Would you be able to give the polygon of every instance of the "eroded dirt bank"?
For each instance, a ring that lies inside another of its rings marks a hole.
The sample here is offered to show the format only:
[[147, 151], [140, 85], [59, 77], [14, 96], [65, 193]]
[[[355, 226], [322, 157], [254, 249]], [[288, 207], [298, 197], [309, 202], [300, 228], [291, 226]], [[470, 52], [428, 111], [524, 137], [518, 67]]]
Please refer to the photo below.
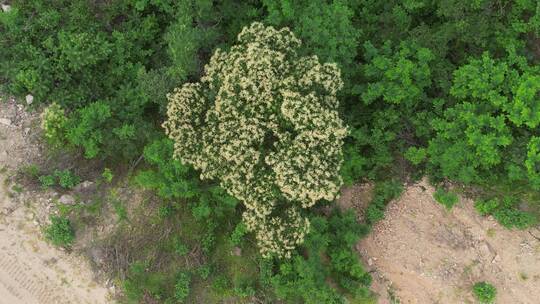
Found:
[[474, 209], [472, 201], [463, 198], [451, 211], [447, 211], [433, 199], [433, 188], [425, 181], [406, 188], [400, 199], [390, 203], [384, 220], [377, 224], [371, 234], [356, 246], [374, 277], [373, 290], [381, 294], [379, 303], [476, 303], [471, 293], [471, 286], [477, 281], [488, 281], [495, 285], [498, 291], [496, 303], [529, 304], [540, 303], [540, 241], [534, 236], [540, 236], [540, 231], [536, 229], [523, 231], [507, 230], [491, 218], [481, 217]]

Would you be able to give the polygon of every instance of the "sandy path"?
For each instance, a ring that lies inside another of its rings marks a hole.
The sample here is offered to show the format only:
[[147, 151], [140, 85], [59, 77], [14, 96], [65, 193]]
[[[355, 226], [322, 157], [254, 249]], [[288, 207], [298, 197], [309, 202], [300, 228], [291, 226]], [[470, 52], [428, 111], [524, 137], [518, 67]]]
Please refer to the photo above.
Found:
[[6, 196], [4, 191], [0, 190], [0, 210], [14, 210], [8, 214], [4, 213], [0, 218], [0, 304], [31, 304], [35, 303], [44, 304], [55, 303], [70, 304], [88, 303], [92, 304], [111, 303], [108, 299], [108, 290], [96, 284], [93, 280], [93, 275], [89, 265], [81, 258], [74, 255], [70, 255], [51, 246], [42, 239], [40, 230], [33, 223], [30, 216], [31, 212], [23, 206], [14, 206]]
[[108, 295], [108, 289], [95, 283], [94, 276], [89, 264], [82, 258], [73, 253], [69, 254], [52, 246], [43, 239], [41, 229], [35, 219], [36, 206], [31, 197], [25, 197], [24, 201], [17, 199], [12, 199], [8, 194], [11, 185], [5, 182], [5, 176], [17, 168], [21, 164], [27, 162], [32, 153], [36, 153], [37, 148], [28, 138], [28, 134], [32, 132], [31, 128], [35, 126], [35, 121], [19, 107], [11, 102], [5, 103], [0, 100], [0, 284], [0, 304], [97, 304], [112, 303]]

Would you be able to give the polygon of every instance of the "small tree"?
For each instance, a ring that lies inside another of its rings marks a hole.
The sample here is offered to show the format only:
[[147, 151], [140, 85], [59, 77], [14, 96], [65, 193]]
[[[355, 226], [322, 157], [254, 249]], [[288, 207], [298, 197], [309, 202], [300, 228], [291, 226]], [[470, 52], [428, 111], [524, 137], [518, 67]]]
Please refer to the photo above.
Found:
[[244, 221], [249, 231], [254, 231], [263, 255], [290, 256], [290, 251], [302, 242], [309, 227], [309, 221], [301, 215], [301, 208], [311, 207], [319, 200], [334, 200], [342, 184], [339, 172], [343, 160], [342, 147], [347, 131], [338, 114], [338, 101], [336, 95], [343, 85], [340, 76], [340, 71], [335, 64], [321, 64], [316, 56], [302, 58], [297, 52], [301, 43], [288, 28], [277, 30], [259, 23], [254, 23], [239, 34], [238, 43], [227, 52], [217, 49], [205, 69], [205, 75], [199, 83], [186, 84], [169, 94], [168, 119], [164, 124], [168, 136], [175, 141], [175, 157], [201, 171], [201, 179], [218, 179], [222, 187], [245, 204]]

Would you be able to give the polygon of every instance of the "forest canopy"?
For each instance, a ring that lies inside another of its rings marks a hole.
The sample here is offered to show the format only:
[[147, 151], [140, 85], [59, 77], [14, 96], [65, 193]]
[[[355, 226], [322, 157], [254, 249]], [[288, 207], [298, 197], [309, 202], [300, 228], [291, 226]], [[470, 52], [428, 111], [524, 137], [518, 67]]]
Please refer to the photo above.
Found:
[[[534, 206], [521, 209], [522, 203], [535, 202], [540, 183], [540, 2], [534, 0], [495, 1], [487, 0], [385, 0], [255, 0], [241, 1], [179, 0], [124, 0], [102, 1], [64, 0], [12, 0], [9, 9], [0, 13], [0, 85], [9, 94], [34, 97], [31, 108], [41, 111], [43, 134], [51, 149], [61, 149], [95, 161], [119, 164], [138, 164], [141, 169], [134, 173], [135, 184], [154, 191], [160, 199], [159, 215], [179, 226], [189, 226], [209, 261], [208, 274], [197, 278], [193, 269], [173, 274], [146, 266], [148, 261], [135, 261], [125, 281], [133, 304], [149, 298], [167, 303], [189, 299], [189, 286], [213, 284], [223, 300], [226, 296], [276, 298], [293, 303], [339, 303], [368, 301], [370, 278], [359, 261], [352, 246], [383, 216], [387, 202], [399, 195], [402, 183], [427, 175], [433, 184], [457, 184], [483, 194], [476, 207], [483, 214], [491, 214], [507, 227], [523, 228], [537, 223]], [[342, 187], [361, 182], [376, 183], [375, 195], [362, 220], [332, 209]], [[254, 275], [244, 280], [232, 274], [222, 280], [220, 271], [233, 268], [220, 249], [238, 246], [250, 253], [256, 243]]]

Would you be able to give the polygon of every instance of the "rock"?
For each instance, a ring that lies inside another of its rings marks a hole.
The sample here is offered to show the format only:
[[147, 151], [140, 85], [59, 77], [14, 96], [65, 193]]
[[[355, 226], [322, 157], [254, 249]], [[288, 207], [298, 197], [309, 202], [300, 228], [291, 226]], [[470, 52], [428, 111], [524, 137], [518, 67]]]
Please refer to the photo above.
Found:
[[74, 191], [78, 192], [91, 191], [95, 190], [95, 183], [91, 181], [85, 181], [81, 183], [74, 187]]
[[1, 7], [4, 12], [9, 12], [11, 10], [11, 6], [6, 4], [2, 4]]
[[58, 201], [63, 204], [68, 205], [73, 205], [75, 204], [75, 200], [73, 196], [66, 194], [65, 194], [61, 196]]
[[34, 99], [33, 95], [29, 94], [27, 95], [26, 96], [26, 102], [28, 105], [32, 104]]
[[7, 126], [11, 126], [11, 120], [6, 118], [0, 118], [0, 124], [6, 125]]
[[493, 264], [500, 262], [501, 259], [499, 255], [498, 254], [496, 255], [495, 256], [492, 261]]
[[234, 247], [232, 251], [232, 255], [237, 256], [241, 256], [242, 252], [241, 248], [237, 247]]
[[373, 265], [373, 261], [372, 258], [369, 258], [367, 262], [368, 266], [372, 266]]
[[24, 131], [25, 136], [29, 134], [30, 130], [30, 128], [25, 128]]

